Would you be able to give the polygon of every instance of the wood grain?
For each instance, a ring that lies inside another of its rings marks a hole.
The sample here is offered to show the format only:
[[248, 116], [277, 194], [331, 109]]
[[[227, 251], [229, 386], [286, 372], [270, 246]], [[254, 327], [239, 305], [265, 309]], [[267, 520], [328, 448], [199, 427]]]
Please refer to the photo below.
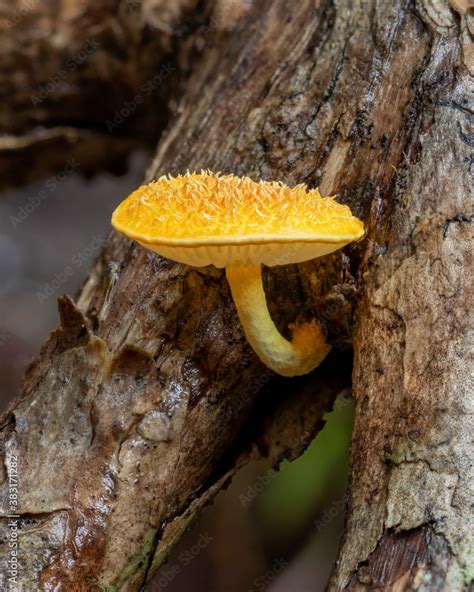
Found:
[[[23, 394], [3, 420], [2, 437], [6, 472], [9, 451], [17, 449], [22, 477], [20, 506], [26, 565], [25, 588], [139, 591], [200, 507], [248, 459], [267, 453], [273, 461], [300, 453], [317, 428], [336, 391], [348, 383], [349, 370], [339, 372], [345, 352], [354, 347], [353, 387], [358, 409], [352, 449], [351, 492], [344, 544], [329, 589], [462, 591], [468, 587], [471, 527], [470, 402], [467, 371], [469, 248], [472, 153], [468, 72], [464, 63], [455, 11], [436, 13], [436, 3], [320, 1], [257, 0], [239, 5], [222, 29], [213, 29], [202, 54], [193, 63], [188, 44], [181, 49], [184, 63], [192, 66], [179, 103], [147, 176], [204, 168], [321, 187], [323, 194], [337, 193], [367, 224], [366, 240], [322, 260], [268, 271], [264, 280], [271, 312], [282, 332], [296, 316], [317, 316], [325, 325], [334, 350], [325, 366], [303, 381], [287, 381], [288, 394], [274, 402], [276, 384], [262, 394], [268, 376], [244, 340], [223, 274], [215, 269], [192, 269], [158, 258], [112, 232], [75, 305], [67, 299], [61, 302], [62, 323], [26, 376]], [[286, 433], [284, 444], [275, 434]]]

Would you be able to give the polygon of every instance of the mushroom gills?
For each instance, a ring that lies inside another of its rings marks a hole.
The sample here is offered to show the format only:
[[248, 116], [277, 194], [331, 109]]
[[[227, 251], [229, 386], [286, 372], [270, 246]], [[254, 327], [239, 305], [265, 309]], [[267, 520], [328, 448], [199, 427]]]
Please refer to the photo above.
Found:
[[238, 314], [247, 339], [259, 358], [265, 365], [281, 375], [289, 377], [306, 374], [318, 366], [330, 351], [330, 347], [326, 342], [324, 336], [318, 323], [314, 319], [310, 323], [289, 325], [293, 332], [291, 342], [285, 339], [278, 331], [269, 313], [262, 281], [261, 265], [234, 262], [226, 267], [226, 273]]

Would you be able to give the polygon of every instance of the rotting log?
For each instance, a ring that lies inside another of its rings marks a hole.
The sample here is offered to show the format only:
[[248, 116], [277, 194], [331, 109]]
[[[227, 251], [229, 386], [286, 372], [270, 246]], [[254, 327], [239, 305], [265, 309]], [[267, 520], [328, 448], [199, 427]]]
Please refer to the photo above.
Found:
[[[317, 429], [334, 393], [345, 386], [348, 372], [338, 370], [352, 343], [355, 354], [352, 386], [356, 402], [356, 422], [352, 447], [351, 482], [345, 538], [329, 590], [467, 590], [472, 573], [472, 470], [469, 466], [472, 402], [467, 369], [468, 314], [472, 181], [472, 85], [471, 16], [462, 2], [353, 2], [258, 0], [240, 4], [225, 32], [219, 32], [191, 69], [177, 113], [158, 149], [147, 178], [201, 167], [320, 187], [322, 194], [337, 193], [367, 225], [367, 240], [322, 260], [270, 270], [265, 277], [270, 310], [282, 332], [297, 315], [319, 317], [326, 326], [333, 351], [325, 365], [304, 380], [286, 381], [287, 395], [273, 402], [277, 381], [263, 393], [266, 374], [243, 338], [223, 274], [215, 269], [191, 269], [154, 256], [112, 232], [74, 305], [68, 298], [61, 301], [61, 324], [26, 375], [23, 393], [3, 419], [2, 440], [5, 471], [11, 470], [11, 455], [18, 455], [22, 561], [26, 588], [81, 590], [139, 590], [166, 556], [195, 513], [247, 459], [268, 453], [273, 462], [299, 454]], [[2, 482], [2, 500], [7, 500], [7, 475]], [[2, 540], [9, 534], [4, 520]]]

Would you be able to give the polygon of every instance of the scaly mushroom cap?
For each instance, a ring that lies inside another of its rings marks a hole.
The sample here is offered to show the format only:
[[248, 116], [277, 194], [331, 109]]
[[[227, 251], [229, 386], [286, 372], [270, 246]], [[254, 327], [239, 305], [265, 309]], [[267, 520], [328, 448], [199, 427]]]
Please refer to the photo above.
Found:
[[363, 223], [352, 215], [349, 207], [338, 203], [331, 197], [322, 198], [317, 190], [309, 190], [302, 184], [291, 188], [279, 182], [255, 182], [249, 178], [203, 171], [173, 177], [165, 176], [136, 190], [117, 207], [112, 218], [113, 226], [128, 237], [137, 241], [145, 247], [173, 260], [197, 267], [209, 265], [224, 267], [235, 262], [259, 264], [270, 266], [301, 262], [327, 254], [364, 235]]

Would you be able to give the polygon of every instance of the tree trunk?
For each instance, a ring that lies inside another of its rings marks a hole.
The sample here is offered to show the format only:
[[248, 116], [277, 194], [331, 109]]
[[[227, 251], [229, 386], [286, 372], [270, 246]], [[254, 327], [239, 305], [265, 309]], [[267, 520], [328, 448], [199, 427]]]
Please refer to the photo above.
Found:
[[[193, 65], [180, 102], [147, 176], [205, 168], [320, 187], [322, 194], [336, 194], [367, 222], [367, 238], [360, 244], [318, 261], [271, 270], [265, 277], [271, 312], [282, 331], [297, 316], [317, 316], [325, 323], [334, 353], [312, 376], [297, 380], [269, 379], [243, 337], [223, 273], [212, 268], [196, 270], [161, 259], [112, 232], [74, 305], [68, 298], [60, 300], [61, 324], [27, 373], [22, 394], [2, 420], [4, 472], [1, 488], [2, 512], [18, 514], [20, 577], [25, 589], [139, 591], [199, 509], [248, 460], [267, 453], [275, 465], [284, 457], [299, 455], [321, 425], [322, 414], [350, 378], [344, 364], [351, 341], [354, 347], [353, 388], [357, 409], [352, 452], [351, 490], [344, 544], [330, 584], [330, 590], [465, 590], [472, 576], [472, 470], [469, 466], [472, 405], [467, 374], [470, 204], [472, 193], [472, 85], [471, 16], [460, 0], [453, 9], [443, 2], [381, 2], [259, 0], [233, 3], [226, 19], [208, 32], [207, 48]], [[18, 505], [8, 503], [18, 459]], [[8, 540], [11, 527], [2, 519], [2, 541]], [[3, 566], [11, 551], [6, 542], [0, 556]], [[192, 56], [192, 37], [184, 51]], [[283, 383], [287, 392], [274, 396]]]

